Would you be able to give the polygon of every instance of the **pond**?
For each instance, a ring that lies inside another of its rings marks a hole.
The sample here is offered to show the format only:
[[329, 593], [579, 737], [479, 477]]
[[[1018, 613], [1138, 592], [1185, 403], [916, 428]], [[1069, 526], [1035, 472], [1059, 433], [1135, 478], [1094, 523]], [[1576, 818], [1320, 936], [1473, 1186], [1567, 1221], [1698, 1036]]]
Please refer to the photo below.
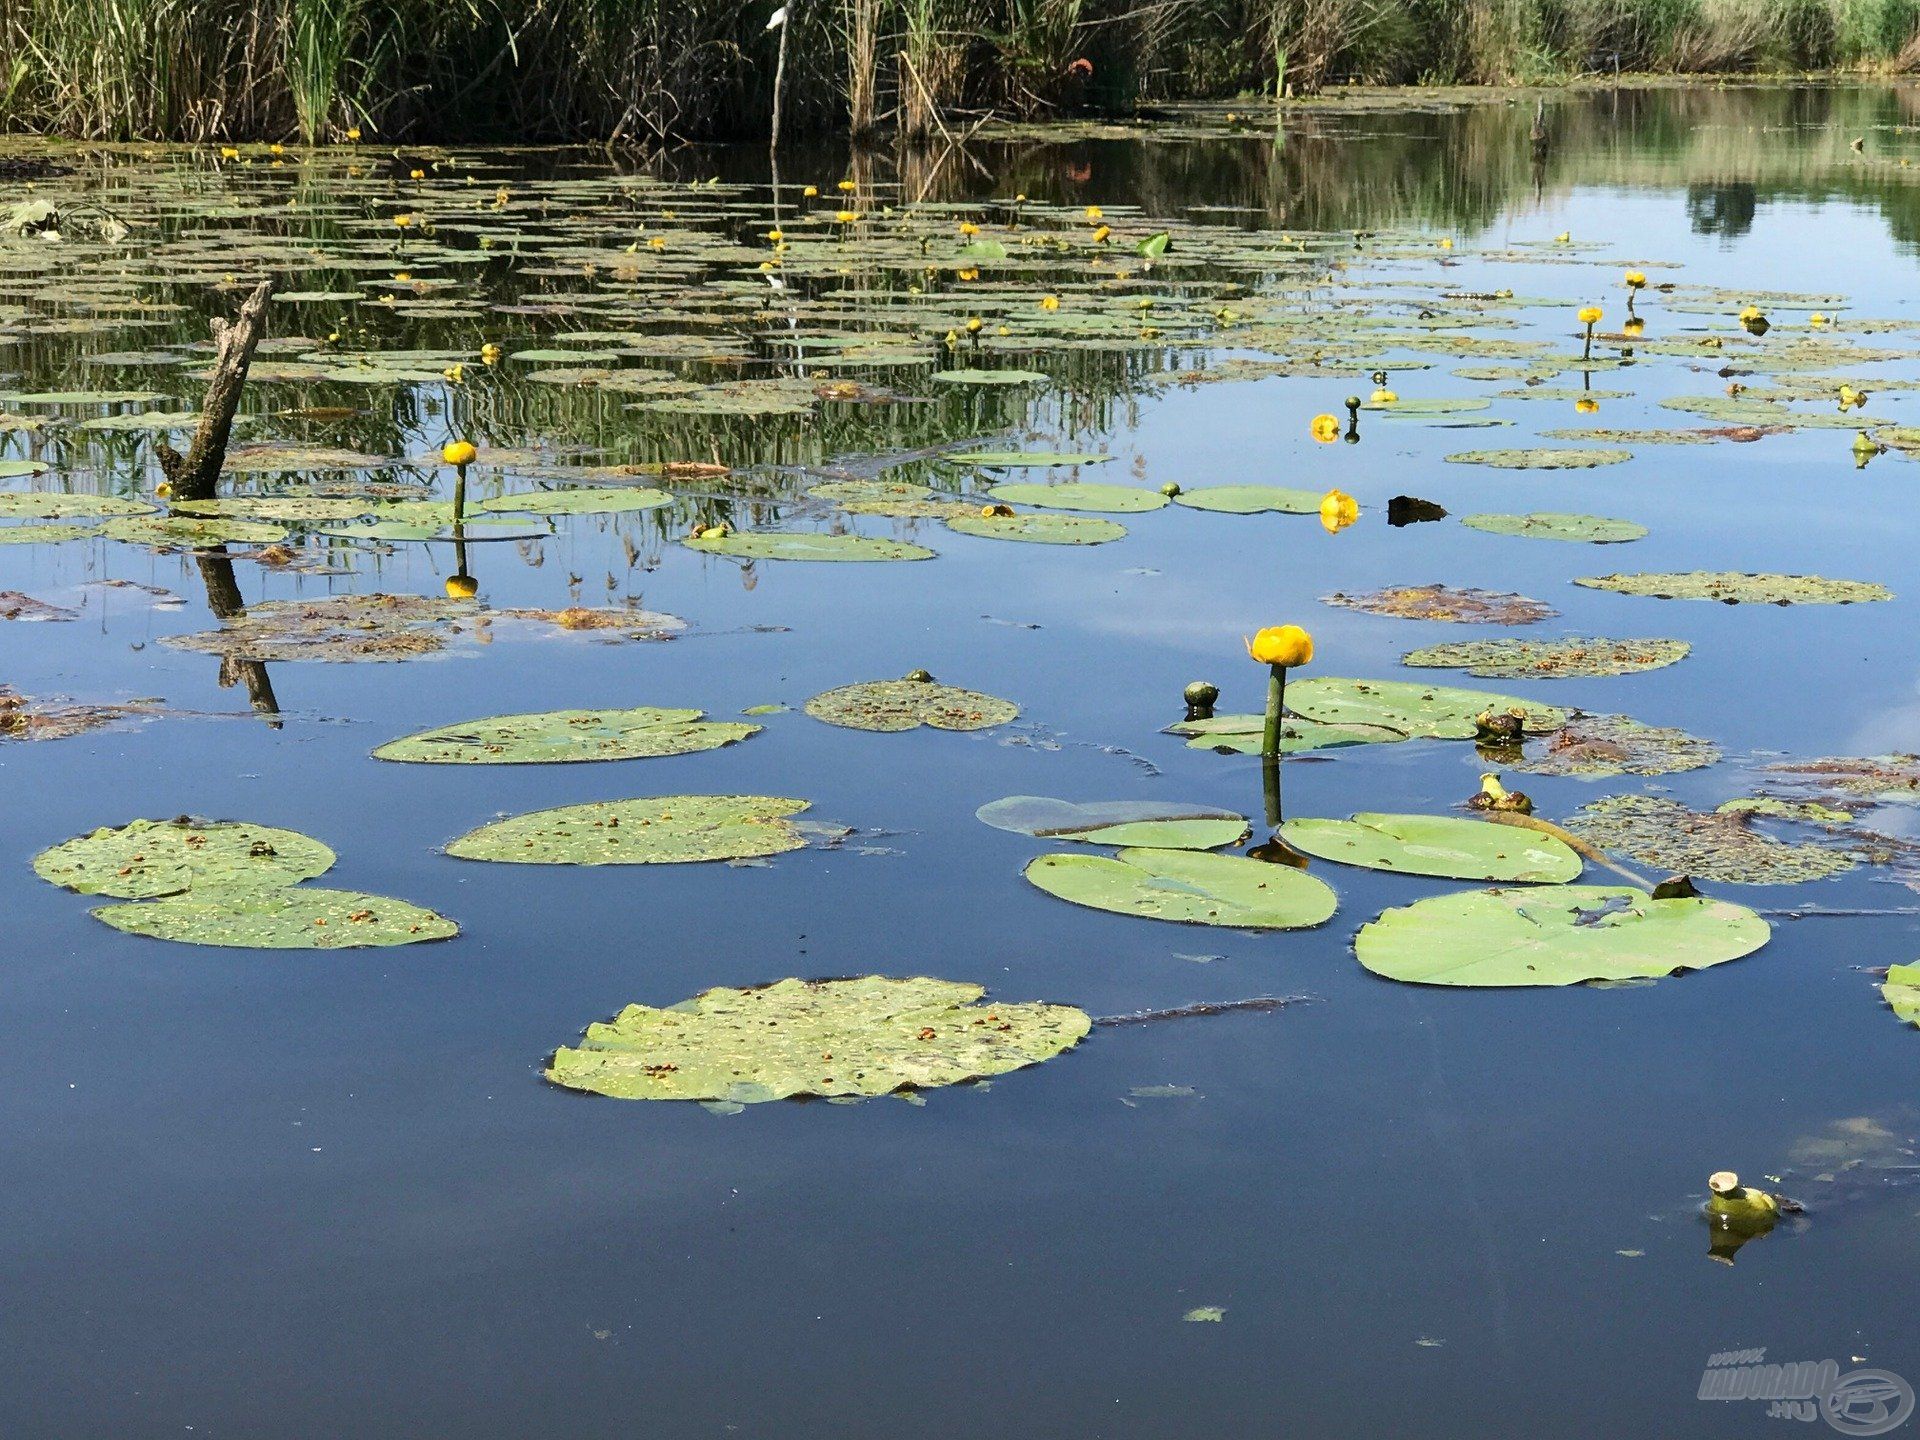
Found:
[[[1135, 125], [1019, 128], [904, 156], [678, 151], [648, 168], [598, 153], [2, 146], [65, 171], [14, 185], [15, 232], [0, 240], [0, 906], [10, 1435], [1751, 1435], [1767, 1401], [1697, 1399], [1710, 1356], [1837, 1362], [1920, 1379], [1912, 1305], [1896, 1280], [1919, 1259], [1914, 959], [1920, 664], [1918, 94], [1907, 86], [1650, 86], [1549, 96], [1346, 93], [1272, 113], [1186, 107]], [[929, 977], [984, 986], [993, 1032], [929, 1059], [876, 1050], [819, 989], [722, 999], [746, 1017], [650, 1051], [665, 1008], [714, 988], [860, 976]], [[236, 311], [256, 277], [278, 285], [229, 451], [221, 503], [163, 524], [157, 440], [185, 447], [204, 390], [210, 320]], [[1287, 750], [1270, 779], [1257, 753], [1269, 669], [1243, 643], [1288, 623], [1314, 653], [1289, 673]], [[1803, 1206], [1742, 1247], [1702, 1216], [1708, 1175], [1731, 1170]], [[922, 1083], [858, 1103], [826, 1071], [835, 1045]], [[1469, 802], [1484, 783], [1534, 809], [1492, 862]], [[159, 827], [36, 858], [98, 828], [178, 817], [246, 822], [253, 830]], [[1191, 681], [1218, 686], [1215, 724], [1170, 734]], [[1442, 837], [1301, 822], [1443, 816]], [[797, 992], [781, 1058], [752, 1007]], [[529, 712], [658, 710], [488, 729], [473, 722]], [[1690, 872], [1704, 899], [1648, 899], [1647, 883]]]

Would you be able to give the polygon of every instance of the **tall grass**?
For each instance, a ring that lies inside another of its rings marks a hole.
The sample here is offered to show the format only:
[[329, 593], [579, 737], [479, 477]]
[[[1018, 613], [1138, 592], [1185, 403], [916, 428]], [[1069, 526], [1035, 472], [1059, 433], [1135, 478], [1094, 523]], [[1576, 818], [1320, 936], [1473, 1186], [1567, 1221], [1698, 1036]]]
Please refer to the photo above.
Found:
[[[775, 0], [0, 0], [0, 127], [102, 138], [324, 139], [357, 125], [369, 139], [664, 140], [765, 134], [777, 33], [765, 30]], [[1920, 0], [889, 0], [800, 0], [793, 8], [784, 120], [790, 132], [837, 127], [935, 135], [956, 112], [1027, 116], [1286, 89], [1305, 94], [1338, 82], [1509, 83], [1633, 71], [1709, 73], [1920, 68]]]

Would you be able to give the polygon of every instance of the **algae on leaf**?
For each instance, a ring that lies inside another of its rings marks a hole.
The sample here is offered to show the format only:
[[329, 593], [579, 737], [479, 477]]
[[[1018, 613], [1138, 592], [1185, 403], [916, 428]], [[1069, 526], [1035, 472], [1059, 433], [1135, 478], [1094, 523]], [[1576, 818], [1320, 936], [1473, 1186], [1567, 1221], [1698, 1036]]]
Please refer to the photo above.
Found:
[[1722, 755], [1714, 743], [1675, 728], [1650, 726], [1621, 715], [1579, 715], [1558, 730], [1530, 742], [1523, 758], [1505, 761], [1512, 768], [1526, 773], [1594, 778], [1625, 774], [1658, 775], [1703, 768], [1717, 763]]
[[1194, 851], [1128, 847], [1113, 857], [1064, 853], [1039, 856], [1024, 869], [1025, 877], [1039, 889], [1072, 903], [1126, 915], [1185, 923], [1257, 929], [1290, 929], [1317, 926], [1333, 915], [1337, 901], [1332, 888], [1301, 870], [1247, 858]]
[[1487, 711], [1521, 711], [1528, 734], [1555, 730], [1568, 721], [1569, 712], [1554, 706], [1495, 692], [1406, 681], [1367, 680], [1348, 677], [1312, 676], [1288, 685], [1285, 704], [1298, 716], [1326, 724], [1381, 726], [1411, 737], [1469, 739], [1477, 734], [1476, 717]]
[[810, 808], [805, 800], [765, 796], [675, 795], [562, 806], [501, 819], [474, 830], [448, 844], [446, 853], [457, 858], [511, 863], [588, 865], [684, 863], [766, 857], [802, 848], [806, 839], [788, 817]]
[[1631, 521], [1583, 514], [1552, 512], [1534, 512], [1525, 514], [1481, 513], [1464, 516], [1461, 523], [1467, 527], [1489, 533], [1560, 541], [1609, 544], [1628, 542], [1643, 538], [1649, 533], [1646, 527]]
[[39, 852], [32, 865], [42, 879], [79, 893], [134, 900], [173, 895], [196, 889], [231, 890], [286, 887], [323, 873], [335, 863], [335, 853], [323, 843], [297, 832], [244, 822], [202, 820], [183, 817], [171, 820], [138, 819], [117, 827], [104, 827]]
[[1690, 643], [1672, 639], [1638, 639], [1571, 638], [1549, 641], [1507, 639], [1445, 643], [1421, 648], [1402, 656], [1402, 664], [1415, 668], [1464, 668], [1472, 675], [1489, 678], [1558, 678], [1615, 676], [1658, 669], [1678, 662], [1691, 652]]
[[1431, 584], [1415, 586], [1392, 586], [1358, 595], [1338, 592], [1321, 597], [1323, 603], [1368, 613], [1418, 620], [1507, 625], [1532, 624], [1559, 614], [1550, 606], [1522, 595]]
[[1631, 452], [1611, 449], [1568, 449], [1536, 448], [1532, 449], [1503, 449], [1456, 453], [1445, 457], [1449, 462], [1474, 464], [1504, 469], [1541, 469], [1556, 470], [1594, 468], [1622, 463], [1632, 458]]
[[431, 910], [387, 897], [316, 887], [253, 888], [216, 886], [198, 889], [168, 898], [98, 907], [91, 914], [123, 932], [184, 943], [273, 949], [330, 949], [402, 945], [449, 938], [459, 933], [457, 924]]
[[1305, 854], [1335, 862], [1406, 874], [1487, 881], [1554, 883], [1570, 881], [1579, 875], [1583, 862], [1573, 849], [1554, 837], [1526, 829], [1467, 818], [1410, 814], [1358, 813], [1348, 820], [1305, 818], [1286, 822], [1280, 829], [1280, 838]]
[[932, 550], [905, 542], [855, 535], [814, 532], [751, 531], [706, 538], [691, 535], [680, 543], [699, 551], [748, 559], [830, 562], [872, 562], [925, 560], [935, 556]]
[[1646, 892], [1626, 886], [1559, 885], [1521, 889], [1492, 888], [1436, 897], [1388, 910], [1360, 930], [1355, 941], [1355, 956], [1365, 968], [1388, 979], [1421, 984], [1486, 987], [1547, 986], [1660, 977], [1738, 959], [1764, 946], [1771, 932], [1767, 922], [1749, 908], [1703, 897], [1653, 900]]
[[996, 502], [1030, 505], [1043, 508], [1108, 513], [1141, 513], [1161, 509], [1169, 502], [1164, 495], [1141, 487], [1091, 482], [1068, 482], [1052, 485], [1042, 483], [1010, 482], [993, 486], [988, 493]]
[[420, 763], [513, 764], [572, 763], [677, 755], [719, 748], [758, 733], [758, 725], [705, 721], [701, 710], [642, 707], [622, 710], [565, 710], [490, 717], [424, 731], [383, 744], [372, 752], [375, 759]]
[[1696, 572], [1624, 574], [1576, 578], [1574, 584], [1623, 594], [1657, 598], [1707, 600], [1730, 604], [1843, 604], [1893, 599], [1892, 591], [1876, 583], [1774, 573]]
[[1030, 513], [1001, 515], [966, 512], [952, 515], [945, 523], [956, 532], [980, 538], [1020, 542], [1065, 545], [1091, 545], [1107, 543], [1124, 537], [1129, 532], [1117, 522], [1085, 515]]
[[926, 978], [865, 977], [833, 980], [786, 979], [755, 989], [715, 988], [666, 1009], [631, 1004], [610, 1022], [591, 1025], [579, 1046], [558, 1048], [544, 1074], [558, 1085], [617, 1098], [753, 1103], [799, 1096], [864, 1097], [952, 1085], [1041, 1063], [1071, 1048], [1089, 1033], [1091, 1018], [1078, 1008], [1034, 1002], [987, 1004], [982, 986]]
[[952, 731], [980, 730], [1010, 722], [1019, 715], [1018, 705], [992, 696], [940, 684], [930, 679], [909, 678], [891, 681], [862, 682], [828, 691], [807, 700], [804, 711], [815, 718], [845, 728], [891, 733], [912, 730], [923, 726]]
[[1647, 865], [1701, 879], [1744, 884], [1790, 884], [1830, 877], [1853, 868], [1855, 861], [1843, 851], [1820, 844], [1783, 842], [1753, 829], [1751, 811], [1697, 812], [1676, 801], [1655, 796], [1613, 795], [1589, 803], [1568, 820], [1567, 828], [1601, 849], [1625, 854]]

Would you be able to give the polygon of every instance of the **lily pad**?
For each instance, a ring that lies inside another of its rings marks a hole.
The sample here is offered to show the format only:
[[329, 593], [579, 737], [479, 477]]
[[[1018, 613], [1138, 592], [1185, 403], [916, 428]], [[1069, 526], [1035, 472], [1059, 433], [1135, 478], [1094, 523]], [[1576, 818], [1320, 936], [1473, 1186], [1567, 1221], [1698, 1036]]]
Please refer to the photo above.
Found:
[[1892, 591], [1876, 583], [1787, 574], [1697, 571], [1693, 572], [1625, 574], [1577, 578], [1574, 583], [1585, 587], [1654, 598], [1708, 600], [1729, 604], [1843, 604], [1893, 599]]
[[1456, 453], [1445, 457], [1449, 462], [1481, 465], [1503, 469], [1535, 469], [1558, 470], [1595, 468], [1623, 463], [1633, 457], [1630, 451], [1609, 449], [1577, 449], [1541, 447], [1529, 449], [1514, 448]]
[[184, 943], [269, 949], [331, 949], [402, 945], [449, 938], [459, 933], [459, 925], [431, 910], [389, 897], [316, 887], [298, 886], [283, 888], [203, 888], [170, 898], [97, 907], [91, 914], [123, 932]]
[[1275, 513], [1314, 514], [1319, 512], [1323, 497], [1322, 493], [1296, 488], [1250, 484], [1205, 487], [1182, 491], [1173, 497], [1175, 504], [1198, 510], [1232, 514]]
[[17, 544], [51, 544], [98, 536], [98, 527], [67, 524], [22, 524], [16, 525], [0, 526], [0, 545]]
[[58, 520], [104, 516], [117, 517], [141, 516], [153, 513], [157, 507], [144, 502], [109, 496], [44, 492], [0, 492], [0, 519]]
[[1575, 513], [1536, 512], [1525, 514], [1487, 513], [1468, 515], [1461, 522], [1468, 527], [1489, 533], [1561, 541], [1607, 544], [1629, 542], [1643, 538], [1649, 533], [1646, 527], [1630, 521]]
[[1767, 767], [1768, 773], [1822, 793], [1875, 803], [1887, 801], [1920, 801], [1920, 755], [1894, 754], [1872, 757], [1828, 757], [1805, 761], [1780, 762]]
[[652, 509], [672, 504], [675, 497], [667, 491], [649, 487], [603, 487], [594, 488], [510, 494], [486, 499], [477, 508], [483, 511], [520, 513], [551, 516], [614, 513]]
[[1390, 586], [1377, 591], [1351, 595], [1339, 592], [1321, 597], [1324, 603], [1367, 613], [1419, 620], [1516, 625], [1536, 623], [1559, 614], [1551, 606], [1518, 594], [1432, 584], [1416, 586]]
[[973, 513], [978, 507], [922, 485], [865, 479], [822, 482], [808, 491], [809, 498], [828, 502], [850, 513], [888, 516], [898, 518], [947, 518]]
[[1025, 504], [1042, 508], [1105, 513], [1141, 513], [1161, 509], [1168, 503], [1165, 495], [1139, 487], [1089, 482], [1067, 482], [1055, 485], [1036, 483], [1007, 483], [994, 486], [988, 494], [996, 501], [1009, 504]]
[[1035, 513], [996, 515], [965, 513], [947, 518], [948, 529], [974, 537], [1019, 542], [1064, 545], [1096, 545], [1124, 538], [1128, 532], [1117, 522], [1088, 516]]
[[1477, 735], [1476, 717], [1486, 711], [1522, 711], [1529, 734], [1558, 729], [1570, 716], [1564, 709], [1513, 696], [1468, 688], [1393, 681], [1317, 676], [1289, 683], [1285, 703], [1298, 716], [1328, 724], [1381, 726], [1411, 737], [1460, 739]]
[[1821, 844], [1781, 842], [1753, 828], [1750, 811], [1697, 812], [1676, 801], [1654, 796], [1614, 795], [1589, 803], [1568, 820], [1566, 827], [1599, 848], [1629, 856], [1649, 866], [1695, 878], [1729, 883], [1783, 885], [1827, 878], [1853, 868], [1855, 861], [1842, 851]]
[[1467, 818], [1410, 814], [1359, 813], [1348, 820], [1308, 818], [1286, 822], [1279, 831], [1282, 839], [1305, 854], [1340, 863], [1405, 874], [1488, 881], [1558, 883], [1576, 879], [1583, 865], [1577, 852], [1556, 838], [1527, 829]]
[[372, 751], [375, 759], [418, 763], [511, 764], [573, 763], [686, 754], [719, 748], [757, 733], [761, 727], [745, 723], [704, 721], [702, 710], [643, 707], [619, 710], [564, 710], [492, 717], [428, 730], [387, 743]]
[[589, 1027], [580, 1046], [557, 1049], [545, 1077], [562, 1086], [617, 1098], [752, 1103], [806, 1095], [858, 1097], [927, 1089], [1010, 1072], [1053, 1058], [1076, 1044], [1089, 1033], [1091, 1018], [1074, 1007], [1039, 1003], [983, 1004], [984, 987], [923, 977], [904, 979], [871, 976], [839, 980], [785, 980], [754, 989], [715, 988], [666, 1009], [631, 1004], [611, 1021]]
[[788, 817], [810, 808], [806, 800], [763, 796], [675, 795], [563, 806], [510, 817], [476, 829], [448, 844], [446, 853], [457, 858], [512, 863], [590, 865], [684, 863], [766, 857], [802, 848], [806, 839]]
[[281, 525], [257, 521], [224, 519], [197, 519], [184, 516], [170, 515], [119, 518], [108, 520], [99, 531], [106, 538], [122, 542], [158, 546], [210, 546], [228, 543], [269, 544], [285, 539], [288, 531]]
[[1512, 768], [1527, 773], [1592, 778], [1622, 775], [1658, 775], [1704, 768], [1719, 762], [1721, 750], [1711, 742], [1675, 728], [1650, 726], [1621, 715], [1583, 715], [1574, 717], [1562, 728], [1528, 743], [1525, 757], [1509, 763]]
[[1642, 890], [1616, 886], [1566, 885], [1517, 889], [1492, 888], [1430, 898], [1388, 910], [1360, 930], [1355, 941], [1356, 956], [1366, 970], [1407, 983], [1480, 987], [1551, 986], [1660, 977], [1719, 964], [1755, 952], [1769, 940], [1768, 922], [1746, 907], [1702, 897], [1653, 900]]
[[1206, 806], [1163, 801], [1115, 801], [1080, 803], [1037, 796], [1012, 796], [991, 802], [975, 812], [978, 819], [995, 828], [1046, 839], [1062, 839], [1092, 844], [1190, 850], [1209, 850], [1239, 842], [1248, 835], [1248, 821], [1237, 812]]
[[1043, 372], [1017, 369], [991, 369], [957, 368], [936, 372], [932, 377], [935, 381], [946, 384], [980, 386], [1011, 386], [1041, 383], [1048, 378]]
[[735, 532], [716, 538], [688, 537], [681, 542], [693, 550], [748, 559], [842, 562], [871, 562], [933, 559], [935, 551], [905, 542], [853, 535], [810, 532], [757, 531]]
[[[1410, 737], [1404, 731], [1380, 725], [1344, 722], [1325, 723], [1293, 716], [1284, 719], [1278, 752], [1285, 755], [1366, 744], [1399, 742]], [[1229, 753], [1260, 754], [1264, 736], [1264, 716], [1259, 714], [1217, 715], [1205, 720], [1175, 722], [1167, 732], [1189, 736], [1188, 747]]]
[[226, 620], [215, 630], [162, 638], [169, 647], [220, 655], [238, 660], [347, 662], [362, 661], [400, 661], [441, 652], [452, 635], [451, 623], [478, 613], [472, 601], [440, 600], [420, 596], [376, 593], [262, 603]]
[[806, 713], [822, 721], [847, 728], [890, 733], [913, 730], [923, 725], [949, 731], [974, 731], [1008, 723], [1019, 716], [1018, 705], [992, 696], [940, 684], [930, 679], [909, 679], [867, 682], [842, 687], [817, 695], [804, 704]]
[[226, 890], [284, 887], [326, 872], [337, 858], [331, 848], [298, 832], [248, 823], [184, 818], [171, 820], [139, 819], [117, 827], [104, 827], [42, 851], [32, 863], [40, 878], [79, 893], [134, 901], [172, 895], [198, 888]]
[[297, 496], [232, 496], [200, 501], [179, 502], [172, 507], [177, 514], [204, 517], [238, 516], [278, 522], [311, 522], [348, 520], [367, 514], [377, 502], [358, 499]]
[[1920, 964], [1893, 964], [1888, 967], [1885, 980], [1881, 987], [1883, 997], [1899, 1019], [1909, 1024], [1920, 1026]]
[[1404, 655], [1401, 663], [1414, 668], [1464, 668], [1472, 675], [1489, 678], [1560, 678], [1613, 676], [1648, 671], [1674, 664], [1691, 652], [1690, 643], [1672, 639], [1631, 639], [1572, 638], [1546, 641], [1503, 639], [1446, 643], [1421, 648]]
[[1186, 923], [1273, 930], [1315, 927], [1331, 917], [1338, 901], [1330, 886], [1300, 870], [1252, 859], [1183, 850], [1129, 847], [1114, 857], [1067, 853], [1043, 855], [1030, 862], [1023, 874], [1038, 888], [1071, 903], [1127, 915]]

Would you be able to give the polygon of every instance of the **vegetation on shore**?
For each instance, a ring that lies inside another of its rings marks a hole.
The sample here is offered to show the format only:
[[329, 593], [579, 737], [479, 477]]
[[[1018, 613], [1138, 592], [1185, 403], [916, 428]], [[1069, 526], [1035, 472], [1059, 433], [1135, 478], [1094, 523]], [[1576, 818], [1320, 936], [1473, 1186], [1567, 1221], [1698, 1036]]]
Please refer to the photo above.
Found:
[[[765, 134], [781, 29], [769, 0], [461, 0], [434, 6], [411, 0], [0, 0], [0, 128], [104, 139], [332, 139], [357, 129], [370, 139], [661, 141]], [[1920, 67], [1920, 0], [986, 0], [789, 0], [784, 115], [788, 129], [939, 134], [958, 115], [1026, 118], [1281, 90], [1303, 95], [1345, 81], [1435, 84], [1540, 83], [1615, 72], [1728, 74], [1841, 69], [1904, 71]]]

